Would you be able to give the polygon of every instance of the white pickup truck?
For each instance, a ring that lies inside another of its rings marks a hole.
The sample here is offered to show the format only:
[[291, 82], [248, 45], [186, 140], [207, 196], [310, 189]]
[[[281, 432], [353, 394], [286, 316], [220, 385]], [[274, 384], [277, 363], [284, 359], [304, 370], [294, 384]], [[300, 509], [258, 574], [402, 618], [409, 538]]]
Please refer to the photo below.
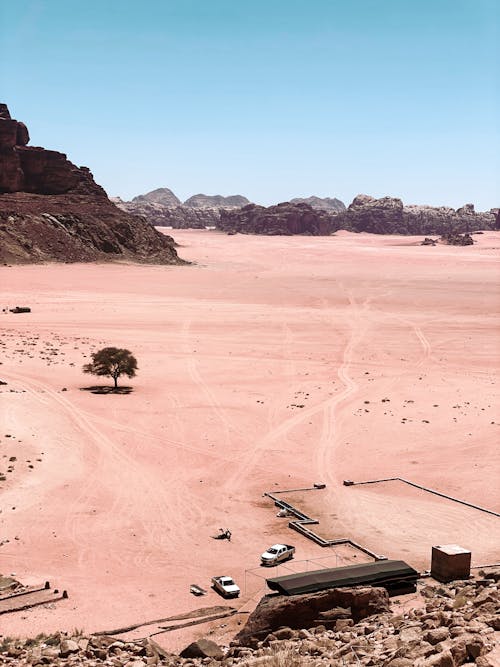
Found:
[[261, 556], [261, 564], [265, 566], [273, 566], [292, 558], [295, 552], [295, 547], [291, 545], [275, 544], [267, 549]]
[[217, 592], [224, 597], [229, 598], [238, 597], [240, 594], [240, 588], [237, 586], [232, 578], [228, 576], [217, 576], [211, 578], [213, 589]]

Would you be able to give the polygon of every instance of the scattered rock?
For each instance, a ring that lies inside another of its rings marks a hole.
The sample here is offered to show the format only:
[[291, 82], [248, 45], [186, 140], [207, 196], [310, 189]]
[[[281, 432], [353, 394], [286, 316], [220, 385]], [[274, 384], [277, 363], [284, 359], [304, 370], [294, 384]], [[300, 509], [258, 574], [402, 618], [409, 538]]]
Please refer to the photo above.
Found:
[[[205, 638], [193, 642], [178, 656], [170, 654], [151, 639], [127, 641], [108, 636], [69, 636], [61, 634], [24, 641], [6, 638], [0, 643], [0, 663], [16, 667], [51, 665], [55, 667], [96, 667], [103, 664], [112, 667], [142, 667], [153, 665], [160, 667], [199, 667], [203, 666], [246, 667], [261, 665], [303, 665], [307, 667], [327, 667], [331, 665], [362, 667], [455, 667], [472, 663], [479, 667], [496, 667], [498, 663], [494, 629], [489, 622], [500, 615], [497, 583], [484, 572], [480, 580], [455, 581], [450, 585], [424, 586], [426, 609], [417, 607], [395, 616], [388, 610], [385, 589], [380, 599], [377, 589], [360, 588], [347, 590], [347, 599], [341, 600], [336, 594], [346, 593], [346, 589], [332, 589], [326, 599], [316, 594], [286, 598], [286, 604], [281, 596], [266, 596], [249, 619], [249, 627], [243, 631], [243, 639], [252, 629], [274, 626], [264, 637], [259, 631], [254, 645], [233, 641], [227, 648]], [[382, 609], [365, 620], [362, 614], [372, 610], [370, 600]], [[466, 605], [454, 608], [453, 601], [458, 595], [466, 598]], [[366, 596], [369, 590], [375, 591], [374, 596]], [[288, 613], [289, 622], [282, 621]]]
[[200, 639], [190, 644], [184, 649], [181, 651], [180, 656], [186, 658], [214, 658], [218, 659], [222, 658], [224, 654], [218, 645], [213, 641], [205, 639]]

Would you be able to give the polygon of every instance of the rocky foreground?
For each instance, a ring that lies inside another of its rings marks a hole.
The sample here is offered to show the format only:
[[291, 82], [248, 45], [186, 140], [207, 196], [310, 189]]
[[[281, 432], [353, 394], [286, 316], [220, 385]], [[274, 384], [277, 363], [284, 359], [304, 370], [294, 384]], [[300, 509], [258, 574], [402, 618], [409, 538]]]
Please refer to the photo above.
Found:
[[189, 645], [179, 656], [168, 653], [149, 637], [133, 643], [111, 636], [56, 635], [21, 641], [4, 637], [0, 644], [0, 663], [14, 667], [30, 665], [137, 667], [155, 665], [187, 667], [200, 665], [254, 667], [296, 667], [303, 665], [314, 667], [338, 667], [349, 665], [372, 667], [452, 667], [473, 664], [482, 667], [497, 667], [500, 663], [500, 571], [487, 574], [481, 573], [479, 578], [442, 585], [434, 583], [421, 586], [413, 609], [397, 613], [401, 602], [396, 598], [390, 603], [385, 589], [370, 588], [333, 590], [317, 594], [290, 597], [266, 596], [251, 615], [246, 626], [229, 646], [219, 646], [211, 640], [202, 639]]
[[141, 218], [132, 216], [118, 209], [108, 198], [104, 190], [96, 184], [88, 168], [76, 166], [68, 160], [65, 154], [27, 145], [30, 139], [26, 125], [12, 118], [6, 105], [0, 103], [0, 263], [17, 263], [59, 261], [71, 262], [115, 260], [171, 264], [180, 263], [173, 240], [159, 233]]

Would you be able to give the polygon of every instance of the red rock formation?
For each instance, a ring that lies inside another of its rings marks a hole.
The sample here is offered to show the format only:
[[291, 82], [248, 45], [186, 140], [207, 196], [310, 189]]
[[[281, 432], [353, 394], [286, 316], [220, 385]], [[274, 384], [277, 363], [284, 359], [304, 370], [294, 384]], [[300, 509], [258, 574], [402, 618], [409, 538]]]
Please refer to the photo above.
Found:
[[348, 612], [355, 622], [374, 614], [390, 612], [388, 592], [384, 589], [375, 587], [360, 587], [358, 588], [330, 589], [314, 593], [290, 596], [276, 595], [267, 595], [262, 597], [256, 608], [250, 615], [245, 626], [236, 637], [236, 641], [245, 646], [254, 646], [267, 635], [281, 627], [294, 628], [308, 628], [325, 621], [324, 612], [339, 607]]
[[334, 226], [335, 216], [326, 211], [315, 209], [305, 203], [293, 204], [285, 202], [274, 206], [266, 207], [250, 204], [240, 209], [230, 210], [221, 210], [218, 228], [231, 233], [236, 232], [253, 234], [282, 235], [304, 234], [309, 235], [328, 235], [338, 228]]
[[8, 108], [5, 104], [0, 104], [0, 193], [11, 192], [28, 192], [45, 195], [52, 194], [62, 194], [76, 190], [80, 192], [92, 193], [97, 196], [106, 197], [105, 191], [95, 183], [88, 169], [82, 167], [78, 168], [68, 160], [65, 154], [39, 147], [28, 147], [29, 137], [28, 129], [25, 124], [11, 118]]
[[96, 184], [88, 167], [78, 167], [69, 161], [64, 153], [28, 146], [29, 134], [25, 124], [11, 118], [7, 105], [0, 103], [0, 262], [67, 261], [90, 261], [116, 258], [147, 262], [168, 263], [179, 263], [173, 239], [160, 234], [142, 219], [121, 211], [108, 198], [104, 190]]

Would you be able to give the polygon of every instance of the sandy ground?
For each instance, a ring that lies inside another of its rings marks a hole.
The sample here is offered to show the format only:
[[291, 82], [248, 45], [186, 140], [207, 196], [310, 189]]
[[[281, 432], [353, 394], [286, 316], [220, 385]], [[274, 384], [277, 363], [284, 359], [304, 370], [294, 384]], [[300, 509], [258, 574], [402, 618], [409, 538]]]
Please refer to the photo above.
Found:
[[[429, 568], [431, 545], [457, 543], [472, 550], [474, 565], [500, 561], [500, 519], [394, 482], [344, 488], [342, 481], [402, 477], [500, 513], [500, 417], [498, 409], [500, 233], [477, 234], [475, 247], [420, 247], [417, 239], [340, 233], [330, 238], [228, 236], [206, 231], [175, 231], [181, 256], [197, 263], [187, 267], [153, 267], [121, 265], [63, 265], [0, 267], [1, 306], [30, 305], [31, 314], [0, 313], [1, 344], [0, 389], [0, 571], [31, 585], [46, 581], [69, 591], [69, 599], [47, 607], [2, 616], [1, 633], [24, 636], [61, 629], [108, 630], [224, 602], [213, 592], [196, 599], [188, 592], [191, 582], [208, 588], [213, 574], [232, 574], [243, 590], [237, 606], [247, 612], [263, 592], [258, 566], [260, 552], [277, 540], [296, 544], [298, 561], [325, 557], [325, 550], [288, 529], [263, 492], [327, 484], [326, 489], [302, 497], [310, 512], [321, 518], [321, 530], [327, 537], [349, 537], [391, 558], [402, 558], [419, 569]], [[107, 382], [80, 372], [92, 351], [110, 345], [129, 348], [138, 358], [139, 376], [121, 382], [134, 388], [129, 395], [99, 395], [83, 389]], [[208, 628], [196, 627], [155, 637], [174, 651]], [[213, 626], [216, 639], [227, 640], [245, 614]], [[232, 529], [232, 542], [211, 540], [221, 526]]]

